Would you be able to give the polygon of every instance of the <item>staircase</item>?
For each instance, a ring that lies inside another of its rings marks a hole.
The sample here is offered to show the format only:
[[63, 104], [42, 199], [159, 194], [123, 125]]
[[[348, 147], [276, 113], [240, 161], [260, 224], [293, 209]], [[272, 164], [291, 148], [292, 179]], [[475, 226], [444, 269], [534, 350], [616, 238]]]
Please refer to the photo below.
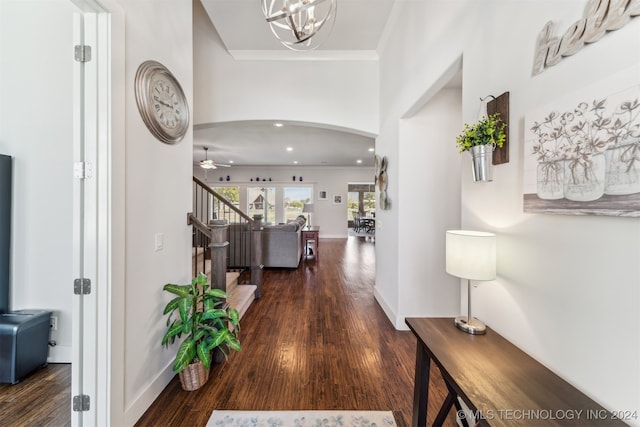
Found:
[[[212, 287], [221, 289], [228, 294], [227, 303], [232, 307], [237, 309], [241, 317], [245, 314], [252, 302], [261, 295], [262, 275], [262, 232], [261, 217], [251, 218], [209, 187], [203, 182], [193, 176], [193, 212], [188, 214], [188, 224], [193, 226], [192, 270], [193, 278], [201, 272], [207, 275]], [[249, 274], [244, 272], [250, 268], [250, 280]]]
[[[249, 307], [255, 299], [257, 286], [252, 284], [239, 284], [241, 272], [237, 271], [227, 271], [225, 275], [225, 283], [226, 292], [228, 296], [227, 301], [230, 307], [236, 308], [239, 312], [240, 320], [247, 311]], [[197, 271], [195, 265], [203, 265], [204, 249], [200, 247], [194, 247], [192, 253], [193, 258], [192, 263], [193, 268], [192, 271], [193, 277], [196, 277], [198, 273], [203, 272], [208, 277], [212, 277], [211, 268], [211, 260], [204, 258], [204, 271]], [[220, 284], [214, 283], [213, 288], [222, 288]]]

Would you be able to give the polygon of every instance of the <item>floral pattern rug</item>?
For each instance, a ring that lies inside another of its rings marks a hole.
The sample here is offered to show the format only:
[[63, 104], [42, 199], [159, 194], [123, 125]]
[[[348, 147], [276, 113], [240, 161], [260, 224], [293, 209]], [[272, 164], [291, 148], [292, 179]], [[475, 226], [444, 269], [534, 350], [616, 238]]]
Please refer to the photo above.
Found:
[[391, 411], [238, 411], [214, 410], [208, 422], [206, 427], [397, 427]]

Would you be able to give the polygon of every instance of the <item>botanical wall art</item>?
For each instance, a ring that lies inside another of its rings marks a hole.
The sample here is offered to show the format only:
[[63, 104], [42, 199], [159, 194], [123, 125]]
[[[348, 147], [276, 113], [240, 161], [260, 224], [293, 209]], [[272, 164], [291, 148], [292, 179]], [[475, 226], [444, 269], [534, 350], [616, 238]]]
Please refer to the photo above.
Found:
[[637, 82], [638, 69], [634, 67], [593, 85], [575, 94], [528, 114], [525, 123], [524, 212], [558, 213], [580, 215], [607, 215], [640, 217], [640, 86]]
[[375, 157], [375, 183], [378, 187], [379, 191], [378, 195], [378, 199], [379, 205], [382, 210], [389, 210], [391, 207], [391, 201], [387, 194], [388, 182], [387, 165], [388, 167], [388, 158], [385, 156], [381, 157], [377, 154]]

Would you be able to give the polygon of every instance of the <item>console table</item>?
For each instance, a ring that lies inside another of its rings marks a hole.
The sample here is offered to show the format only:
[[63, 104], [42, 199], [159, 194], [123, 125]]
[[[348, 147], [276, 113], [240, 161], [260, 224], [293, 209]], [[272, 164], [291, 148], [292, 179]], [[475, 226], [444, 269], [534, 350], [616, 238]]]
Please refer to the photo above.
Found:
[[304, 253], [305, 260], [309, 255], [307, 252], [307, 243], [313, 242], [312, 247], [313, 255], [316, 260], [318, 257], [318, 252], [319, 226], [303, 227], [301, 233], [302, 245]]
[[[433, 426], [441, 426], [454, 404], [460, 415], [461, 407], [457, 399], [458, 395], [470, 409], [478, 424], [484, 426], [607, 426], [626, 425], [616, 415], [624, 418], [624, 414], [611, 413], [491, 329], [487, 327], [486, 335], [474, 335], [462, 332], [455, 327], [453, 318], [406, 318], [406, 323], [417, 338], [416, 367], [412, 426], [426, 426], [430, 364], [431, 360], [440, 369], [448, 390], [448, 395], [434, 421]], [[463, 414], [463, 425], [468, 425]]]

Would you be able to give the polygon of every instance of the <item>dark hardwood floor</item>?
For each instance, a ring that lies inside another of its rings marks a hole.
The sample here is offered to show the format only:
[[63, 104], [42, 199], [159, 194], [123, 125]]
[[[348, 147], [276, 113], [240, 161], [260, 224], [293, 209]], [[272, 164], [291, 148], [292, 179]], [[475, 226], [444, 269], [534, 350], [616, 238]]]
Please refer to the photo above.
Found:
[[[303, 261], [297, 270], [265, 269], [263, 296], [253, 304], [241, 322], [242, 352], [231, 354], [227, 362], [213, 366], [208, 383], [202, 389], [192, 392], [182, 391], [177, 375], [135, 425], [142, 427], [147, 426], [204, 427], [213, 409], [264, 410], [304, 410], [327, 409], [366, 410], [392, 410], [399, 427], [411, 425], [416, 342], [411, 332], [395, 330], [373, 297], [375, 264], [374, 244], [363, 237], [351, 237], [347, 239], [324, 239], [320, 241], [318, 259]], [[36, 372], [17, 385], [0, 384], [0, 426], [70, 426], [70, 365], [52, 365]], [[437, 369], [432, 369], [429, 398], [428, 421], [432, 422], [444, 397], [445, 387]], [[450, 412], [445, 426], [456, 427], [454, 411]], [[173, 351], [164, 349], [158, 344], [158, 351]]]
[[0, 384], [0, 426], [23, 427], [62, 427], [71, 425], [71, 364], [50, 364], [44, 368], [38, 370], [23, 379], [17, 385], [5, 384]]
[[[375, 267], [374, 244], [363, 237], [351, 237], [347, 239], [321, 239], [318, 260], [303, 260], [297, 270], [264, 270], [263, 296], [253, 304], [241, 322], [242, 352], [232, 354], [227, 362], [213, 367], [207, 385], [194, 392], [182, 391], [178, 378], [174, 378], [136, 425], [140, 427], [153, 426], [205, 426], [213, 409], [260, 410], [306, 410], [329, 409], [364, 410], [392, 410], [399, 427], [411, 425], [416, 342], [412, 332], [395, 330], [373, 296]], [[434, 368], [430, 393], [429, 422], [434, 418], [444, 397], [445, 386]], [[447, 421], [447, 426], [456, 426], [453, 410]]]

